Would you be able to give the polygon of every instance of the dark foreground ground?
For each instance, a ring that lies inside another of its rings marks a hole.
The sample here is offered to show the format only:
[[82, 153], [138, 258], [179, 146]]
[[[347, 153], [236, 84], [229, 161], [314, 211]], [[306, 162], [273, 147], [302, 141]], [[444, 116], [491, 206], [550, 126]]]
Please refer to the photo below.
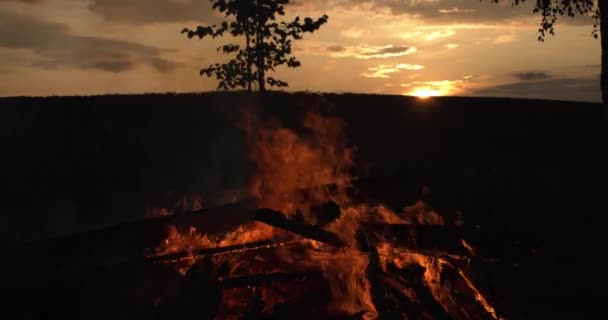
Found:
[[[297, 128], [302, 114], [313, 108], [346, 119], [350, 142], [358, 147], [358, 162], [367, 166], [358, 174], [366, 179], [363, 183], [378, 198], [397, 208], [416, 201], [422, 184], [432, 187], [432, 206], [450, 219], [458, 209], [463, 211], [467, 223], [487, 230], [536, 232], [547, 244], [542, 256], [522, 270], [505, 269], [494, 273], [497, 286], [511, 284], [510, 299], [520, 301], [510, 306], [521, 319], [572, 318], [596, 311], [591, 305], [603, 271], [597, 260], [603, 250], [603, 217], [606, 213], [607, 137], [599, 105], [550, 101], [476, 98], [435, 98], [427, 100], [396, 96], [275, 94], [258, 97], [241, 94], [160, 95], [0, 99], [0, 134], [3, 150], [0, 165], [3, 200], [0, 204], [0, 240], [3, 246], [14, 247], [26, 241], [71, 234], [141, 219], [147, 206], [165, 205], [184, 193], [214, 194], [245, 187], [251, 170], [242, 134], [235, 126], [243, 108], [257, 108], [263, 115], [277, 117], [287, 126]], [[87, 286], [78, 286], [81, 310], [105, 309], [99, 301], [127, 301], [110, 292], [130, 281], [135, 288], [149, 282], [125, 271], [121, 276], [112, 276], [113, 281], [87, 280]], [[53, 290], [22, 293], [36, 303], [49, 303], [45, 298]], [[64, 290], [74, 295], [74, 288]]]

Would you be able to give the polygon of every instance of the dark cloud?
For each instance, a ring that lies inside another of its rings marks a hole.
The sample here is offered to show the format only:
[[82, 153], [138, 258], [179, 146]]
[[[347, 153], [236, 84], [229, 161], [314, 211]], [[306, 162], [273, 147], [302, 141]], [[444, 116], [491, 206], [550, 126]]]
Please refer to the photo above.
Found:
[[125, 60], [117, 60], [113, 61], [99, 61], [92, 64], [91, 67], [94, 68], [108, 71], [117, 73], [127, 71], [133, 68], [133, 64], [131, 61]]
[[166, 22], [190, 21], [193, 20], [203, 23], [209, 23], [213, 16], [212, 3], [207, 0], [92, 0], [88, 6], [89, 10], [102, 16], [106, 19], [126, 23], [136, 24]]
[[545, 99], [568, 100], [597, 102], [601, 101], [600, 83], [599, 78], [569, 78], [553, 79], [537, 81], [526, 81], [518, 82], [476, 90], [473, 94], [480, 96], [507, 97], [521, 97]]
[[394, 57], [398, 57], [415, 53], [417, 50], [415, 47], [402, 45], [387, 45], [385, 46], [351, 46], [347, 47], [337, 46], [331, 46], [326, 48], [327, 52], [334, 57], [352, 57], [360, 59], [390, 58]]
[[25, 15], [11, 14], [0, 12], [0, 47], [12, 49], [28, 49], [40, 56], [39, 60], [31, 62], [35, 66], [47, 67], [71, 66], [86, 69], [96, 69], [111, 72], [122, 72], [132, 69], [138, 64], [146, 64], [162, 72], [169, 71], [176, 67], [176, 63], [164, 59], [160, 56], [164, 50], [148, 46], [123, 41], [106, 39], [94, 37], [72, 35], [65, 24], [41, 21]]
[[[408, 15], [424, 21], [436, 23], [484, 23], [497, 24], [519, 19], [533, 17], [533, 8], [535, 1], [527, 1], [517, 6], [512, 6], [510, 0], [506, 0], [496, 4], [491, 0], [438, 0], [434, 1], [418, 0], [300, 0], [293, 0], [291, 5], [296, 10], [306, 4], [320, 10], [335, 8], [347, 8], [360, 4], [366, 4], [378, 9], [387, 9], [394, 15]], [[171, 22], [198, 21], [202, 23], [209, 23], [215, 20], [211, 2], [206, 0], [89, 0], [88, 5], [89, 10], [102, 16], [108, 20], [125, 23], [136, 24]], [[578, 16], [574, 18], [563, 17], [558, 21], [558, 25], [562, 23], [581, 25], [591, 25], [593, 20], [589, 17], [582, 17]], [[0, 2], [12, 2], [39, 3], [45, 0], [0, 0]]]
[[[533, 11], [535, 1], [527, 1], [516, 6], [512, 5], [510, 0], [501, 2], [497, 4], [490, 0], [437, 0], [435, 1], [415, 0], [342, 0], [341, 5], [368, 4], [374, 8], [387, 9], [393, 14], [398, 15], [408, 15], [424, 21], [439, 23], [487, 23], [494, 24], [503, 23], [506, 21], [518, 20], [533, 16]], [[573, 19], [568, 17], [563, 17], [557, 23], [563, 23], [585, 25], [591, 25], [593, 20], [589, 17], [579, 17]], [[540, 24], [540, 16], [537, 15], [538, 20]]]
[[370, 52], [363, 54], [366, 55], [387, 55], [403, 53], [407, 52], [412, 48], [408, 46], [389, 46]]
[[511, 8], [510, 6], [507, 8], [501, 7], [490, 0], [481, 1], [461, 0], [444, 0], [430, 1], [408, 0], [395, 1], [391, 0], [344, 0], [344, 2], [360, 4], [368, 4], [375, 8], [388, 9], [392, 14], [399, 15], [408, 15], [423, 20], [432, 20], [436, 22], [456, 23], [461, 22], [467, 23], [480, 22], [502, 22], [506, 20], [511, 20], [526, 15], [530, 15], [532, 10], [530, 5], [526, 3], [517, 7]]
[[343, 52], [347, 49], [344, 46], [338, 45], [327, 46], [326, 50], [330, 52]]
[[[530, 0], [513, 7], [510, 0], [506, 0], [496, 4], [491, 0], [437, 0], [433, 1], [417, 0], [292, 0], [291, 6], [295, 9], [306, 4], [321, 10], [333, 8], [346, 8], [361, 4], [367, 4], [378, 9], [388, 9], [394, 15], [408, 15], [424, 21], [439, 23], [484, 23], [497, 24], [512, 20], [519, 20], [533, 16], [534, 1]], [[202, 23], [208, 23], [215, 20], [211, 2], [207, 0], [89, 0], [88, 5], [89, 10], [102, 16], [108, 20], [125, 23], [136, 24], [171, 22], [198, 21]], [[558, 25], [562, 23], [581, 25], [591, 25], [593, 20], [589, 17], [582, 17], [578, 16], [574, 18], [563, 17], [558, 21]], [[39, 3], [45, 0], [0, 0], [0, 2], [14, 2]]]
[[[108, 20], [132, 24], [158, 23], [195, 21], [204, 24], [217, 23], [222, 18], [217, 16], [218, 13], [212, 9], [212, 3], [208, 0], [90, 0], [88, 6], [89, 10], [102, 16]], [[289, 7], [296, 11], [300, 11], [305, 6], [312, 5], [316, 8], [321, 10], [332, 7], [336, 4], [336, 0], [292, 0], [288, 6], [287, 12], [293, 11]]]
[[42, 2], [44, 0], [0, 0], [0, 3], [5, 2], [19, 2], [31, 4], [37, 4]]
[[526, 72], [514, 73], [513, 76], [521, 80], [529, 81], [530, 80], [542, 80], [546, 79], [551, 78], [551, 74], [550, 76], [547, 72], [541, 71], [528, 71], [530, 72]]

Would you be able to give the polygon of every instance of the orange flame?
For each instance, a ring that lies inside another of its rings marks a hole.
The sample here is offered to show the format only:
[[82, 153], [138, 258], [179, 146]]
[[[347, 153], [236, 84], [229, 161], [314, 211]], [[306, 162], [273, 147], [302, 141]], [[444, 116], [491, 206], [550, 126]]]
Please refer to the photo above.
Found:
[[491, 306], [485, 298], [479, 291], [469, 278], [466, 276], [462, 270], [458, 270], [459, 273], [465, 281], [468, 287], [474, 292], [475, 298], [484, 308], [492, 317], [494, 319], [499, 319], [494, 308]]
[[[292, 250], [282, 247], [276, 248], [268, 257], [256, 255], [245, 259], [246, 252], [236, 256], [215, 257], [216, 263], [228, 262], [230, 269], [229, 275], [246, 274], [275, 271], [284, 268], [295, 272], [316, 270], [321, 272], [329, 284], [332, 302], [330, 308], [332, 312], [349, 314], [362, 313], [365, 319], [373, 319], [379, 316], [372, 299], [370, 282], [365, 272], [370, 258], [357, 247], [356, 234], [362, 222], [437, 224], [444, 225], [444, 218], [422, 201], [404, 208], [402, 213], [395, 213], [383, 204], [373, 207], [351, 203], [346, 191], [351, 187], [354, 149], [348, 146], [342, 120], [313, 113], [306, 114], [303, 123], [304, 135], [280, 126], [273, 122], [269, 125], [262, 125], [262, 121], [251, 113], [245, 113], [241, 125], [246, 134], [251, 159], [256, 168], [251, 180], [250, 195], [257, 199], [259, 206], [277, 210], [291, 216], [299, 212], [308, 223], [315, 224], [318, 220], [309, 208], [332, 200], [340, 206], [341, 214], [338, 219], [327, 225], [326, 229], [338, 235], [347, 244], [345, 248], [338, 250], [312, 240], [301, 241], [308, 246], [303, 250]], [[229, 233], [212, 237], [198, 233], [194, 228], [181, 235], [175, 228], [170, 229], [168, 237], [156, 250], [156, 255], [207, 248], [219, 247], [271, 239], [278, 234], [287, 239], [295, 237], [261, 223], [253, 223], [241, 226]], [[454, 303], [449, 290], [442, 283], [442, 271], [446, 261], [441, 258], [416, 253], [384, 243], [377, 248], [382, 268], [386, 271], [388, 261], [401, 269], [409, 265], [417, 265], [424, 268], [424, 282], [434, 298], [447, 312]], [[244, 290], [226, 290], [223, 294], [223, 305], [219, 308], [223, 318], [228, 317], [226, 313], [242, 306]], [[262, 288], [260, 295], [267, 313], [282, 298], [274, 292]], [[476, 298], [495, 317], [495, 312], [479, 292], [474, 289]], [[404, 287], [403, 292], [413, 300], [417, 299], [415, 294]], [[179, 271], [185, 270], [196, 260], [193, 256]], [[475, 288], [466, 277], [468, 287]]]
[[[250, 189], [251, 195], [258, 199], [260, 206], [270, 208], [292, 216], [298, 209], [311, 224], [316, 220], [309, 212], [310, 205], [318, 205], [329, 200], [347, 200], [342, 197], [345, 189], [351, 185], [352, 176], [348, 172], [353, 166], [353, 150], [347, 146], [343, 121], [337, 118], [324, 117], [311, 112], [304, 117], [303, 128], [311, 133], [306, 139], [292, 130], [275, 126], [268, 127], [261, 125], [259, 118], [250, 113], [244, 113], [242, 128], [246, 132], [251, 159], [256, 166], [251, 182]], [[331, 193], [328, 187], [331, 183], [338, 189]]]

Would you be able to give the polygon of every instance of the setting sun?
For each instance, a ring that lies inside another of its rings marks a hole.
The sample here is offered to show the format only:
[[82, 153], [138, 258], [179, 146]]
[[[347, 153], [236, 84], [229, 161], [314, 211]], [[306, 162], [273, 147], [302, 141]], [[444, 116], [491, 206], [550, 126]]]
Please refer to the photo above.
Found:
[[418, 97], [423, 99], [435, 96], [440, 96], [444, 93], [440, 90], [428, 88], [418, 88], [409, 93], [409, 95]]

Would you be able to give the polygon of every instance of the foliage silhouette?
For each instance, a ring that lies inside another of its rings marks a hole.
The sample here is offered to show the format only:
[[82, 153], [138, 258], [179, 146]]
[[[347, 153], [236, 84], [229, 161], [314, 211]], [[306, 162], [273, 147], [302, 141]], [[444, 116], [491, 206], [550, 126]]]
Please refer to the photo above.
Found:
[[244, 37], [244, 46], [232, 43], [219, 46], [217, 51], [226, 54], [235, 54], [234, 58], [223, 64], [217, 63], [200, 70], [200, 74], [210, 77], [214, 76], [219, 81], [217, 90], [227, 90], [237, 88], [246, 88], [251, 92], [253, 84], [257, 84], [258, 90], [262, 92], [266, 91], [266, 84], [272, 87], [287, 87], [289, 83], [266, 75], [268, 71], [276, 72], [275, 68], [284, 64], [291, 68], [299, 67], [301, 63], [292, 54], [292, 44], [294, 40], [301, 40], [304, 33], [312, 33], [317, 30], [328, 21], [328, 16], [324, 15], [316, 20], [309, 17], [302, 19], [296, 17], [292, 22], [276, 22], [277, 15], [285, 15], [285, 5], [289, 4], [289, 0], [211, 0], [213, 9], [223, 13], [228, 21], [224, 21], [218, 26], [199, 26], [195, 29], [184, 28], [181, 32], [190, 38], [197, 37], [201, 39], [208, 37], [216, 38], [228, 33], [234, 37]]
[[[567, 16], [573, 18], [578, 15], [585, 16], [590, 16], [593, 20], [593, 29], [591, 35], [596, 39], [603, 35], [601, 38], [602, 61], [600, 86], [601, 86], [603, 104], [608, 104], [608, 75], [605, 70], [608, 66], [608, 1], [604, 0], [536, 0], [533, 13], [542, 15], [542, 19], [540, 24], [538, 40], [544, 42], [547, 32], [551, 35], [555, 34], [554, 26], [559, 17]], [[513, 5], [518, 5], [527, 1], [526, 0], [512, 0]], [[501, 0], [490, 0], [496, 4]]]

